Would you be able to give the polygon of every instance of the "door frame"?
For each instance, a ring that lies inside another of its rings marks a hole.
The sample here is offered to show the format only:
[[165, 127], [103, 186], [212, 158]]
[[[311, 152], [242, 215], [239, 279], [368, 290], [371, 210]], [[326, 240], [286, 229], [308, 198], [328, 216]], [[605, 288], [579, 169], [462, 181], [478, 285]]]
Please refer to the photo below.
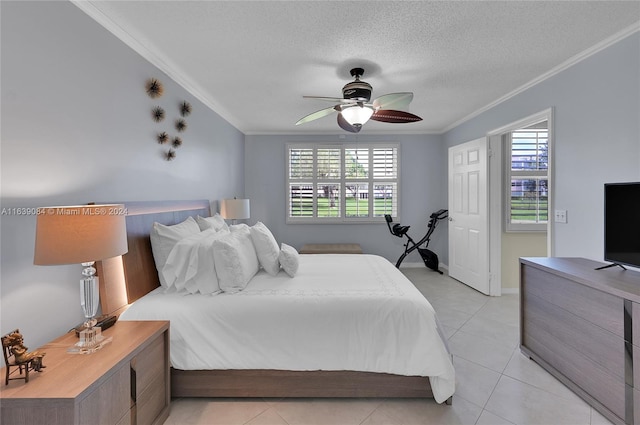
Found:
[[490, 131], [486, 134], [489, 151], [489, 168], [488, 172], [489, 196], [489, 242], [490, 250], [489, 261], [490, 295], [501, 295], [502, 291], [501, 268], [502, 238], [504, 214], [503, 195], [503, 184], [505, 169], [503, 158], [504, 152], [502, 140], [503, 134], [531, 125], [544, 120], [548, 121], [548, 188], [549, 192], [548, 203], [547, 246], [547, 256], [553, 258], [554, 254], [553, 231], [554, 233], [553, 218], [555, 192], [554, 187], [554, 154], [555, 146], [554, 115], [554, 108], [552, 107]]

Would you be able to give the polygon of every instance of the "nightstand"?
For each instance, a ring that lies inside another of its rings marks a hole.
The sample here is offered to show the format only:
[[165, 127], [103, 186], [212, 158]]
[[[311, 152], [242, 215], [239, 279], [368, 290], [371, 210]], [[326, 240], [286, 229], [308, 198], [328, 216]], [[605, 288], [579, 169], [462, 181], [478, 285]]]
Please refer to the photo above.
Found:
[[104, 336], [113, 338], [112, 342], [93, 354], [69, 354], [66, 349], [78, 341], [73, 331], [37, 349], [46, 352], [43, 363], [46, 367], [41, 373], [31, 373], [29, 383], [14, 381], [0, 387], [0, 421], [3, 425], [16, 424], [90, 424], [94, 423], [123, 425], [152, 424], [161, 424], [168, 418], [170, 402], [169, 321], [120, 321], [104, 332]]

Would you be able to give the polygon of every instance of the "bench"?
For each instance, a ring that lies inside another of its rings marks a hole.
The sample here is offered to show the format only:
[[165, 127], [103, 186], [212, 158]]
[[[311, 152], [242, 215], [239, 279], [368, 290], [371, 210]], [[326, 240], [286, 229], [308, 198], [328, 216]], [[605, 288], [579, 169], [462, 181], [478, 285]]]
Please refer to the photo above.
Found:
[[339, 243], [335, 244], [305, 244], [299, 252], [301, 254], [363, 254], [362, 250], [359, 244], [351, 243]]

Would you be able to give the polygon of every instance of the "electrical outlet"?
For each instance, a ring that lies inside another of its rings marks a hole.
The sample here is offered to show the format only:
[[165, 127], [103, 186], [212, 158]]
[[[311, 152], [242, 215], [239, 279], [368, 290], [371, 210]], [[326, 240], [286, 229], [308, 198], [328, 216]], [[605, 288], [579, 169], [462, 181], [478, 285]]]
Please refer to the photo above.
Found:
[[555, 210], [555, 222], [558, 223], [567, 223], [567, 211], [565, 210]]

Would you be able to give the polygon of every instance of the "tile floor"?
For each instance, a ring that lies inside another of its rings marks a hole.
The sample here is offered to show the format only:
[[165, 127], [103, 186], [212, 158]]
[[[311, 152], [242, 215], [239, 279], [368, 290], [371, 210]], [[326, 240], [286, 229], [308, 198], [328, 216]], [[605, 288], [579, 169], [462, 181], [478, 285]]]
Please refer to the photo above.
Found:
[[447, 334], [456, 370], [456, 391], [452, 406], [438, 405], [433, 400], [409, 399], [210, 399], [185, 398], [172, 400], [170, 416], [165, 425], [193, 424], [248, 425], [352, 425], [469, 424], [483, 425], [524, 424], [555, 425], [592, 425], [611, 424], [608, 420], [588, 405], [553, 377], [520, 353], [518, 348], [519, 338], [518, 296], [487, 297], [446, 276], [442, 276], [425, 268], [407, 268], [402, 271], [432, 303]]

